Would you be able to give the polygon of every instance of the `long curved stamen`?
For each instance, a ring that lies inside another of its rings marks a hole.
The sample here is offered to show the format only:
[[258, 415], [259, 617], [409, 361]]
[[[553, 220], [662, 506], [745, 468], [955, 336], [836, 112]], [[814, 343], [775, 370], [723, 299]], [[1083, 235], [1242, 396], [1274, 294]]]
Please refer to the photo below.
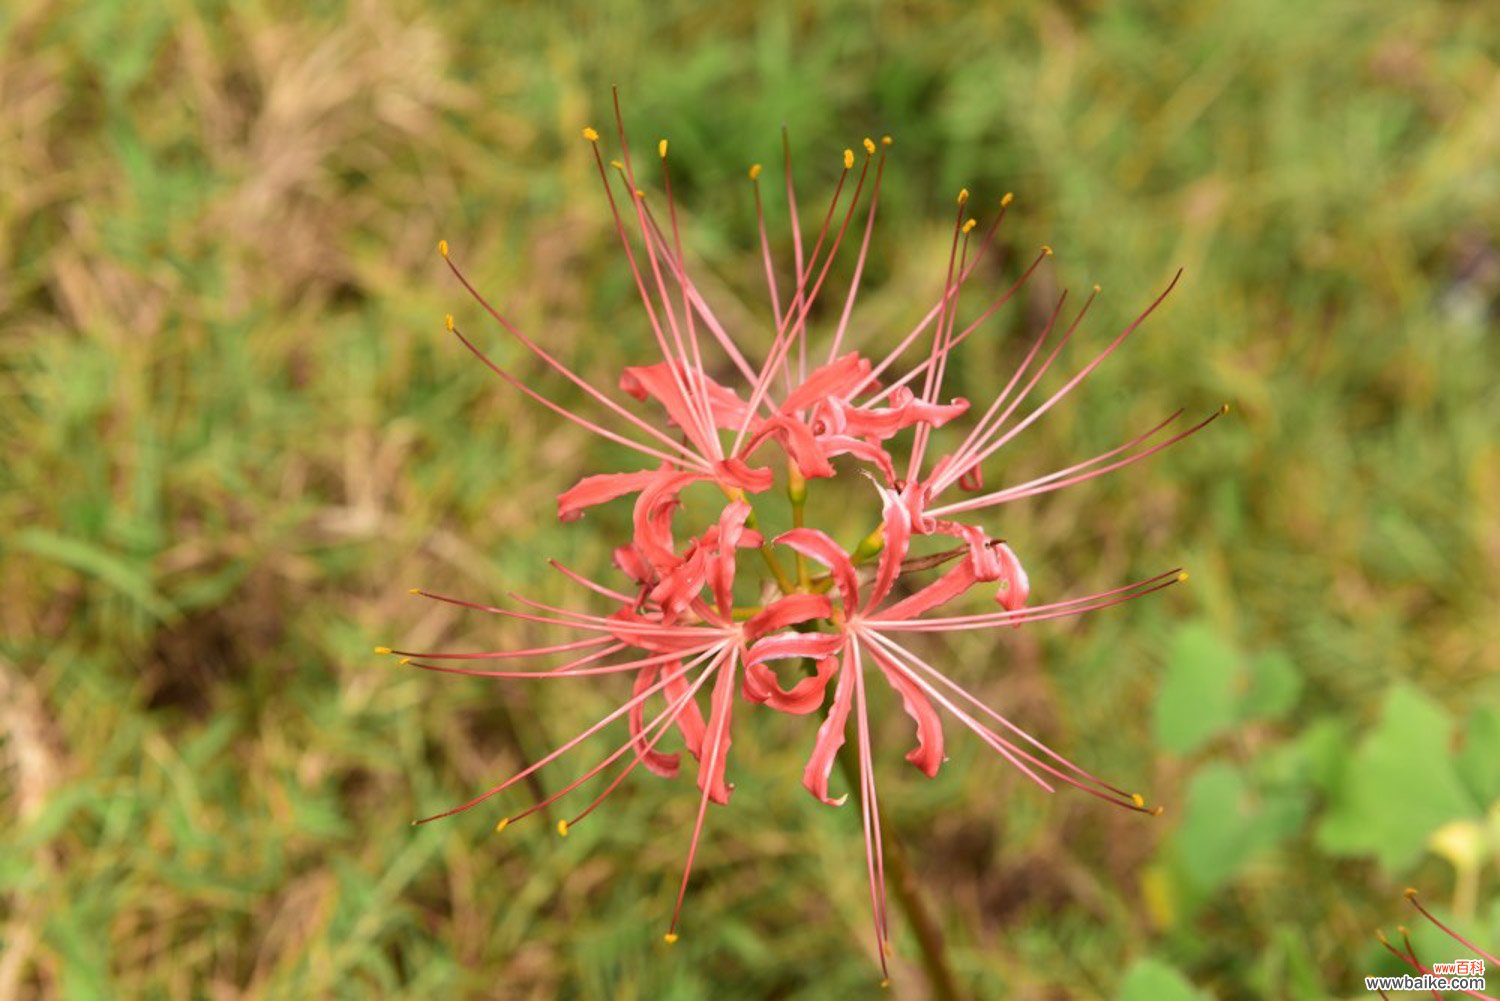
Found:
[[[598, 763], [562, 788], [520, 811], [506, 816], [496, 825], [501, 831], [511, 824], [548, 807], [585, 784], [633, 749], [640, 748], [640, 738], [654, 729], [656, 731], [645, 752], [652, 750], [690, 703], [705, 680], [713, 675], [713, 669], [709, 668], [701, 673], [682, 696], [672, 702], [637, 734], [632, 737]], [[644, 754], [638, 751], [635, 758], [582, 813], [559, 826], [560, 831], [568, 830], [607, 798], [643, 759]], [[677, 677], [698, 666], [704, 658], [700, 658], [698, 663], [686, 666]]]
[[826, 232], [821, 233], [806, 271], [801, 273], [793, 302], [777, 331], [773, 344], [751, 396], [747, 411], [735, 438], [731, 453], [738, 454], [751, 422], [754, 412], [766, 395], [774, 372], [785, 363], [785, 358], [796, 338], [792, 336], [806, 317], [826, 280], [854, 213], [868, 168], [867, 162], [837, 233], [830, 246], [816, 280], [804, 297], [803, 292], [817, 262], [817, 249], [821, 247]]
[[[788, 305], [788, 312], [794, 311], [797, 307], [805, 280], [802, 235], [792, 167], [792, 161], [788, 128], [782, 125], [783, 166], [789, 223], [792, 234], [794, 257], [794, 274], [798, 277], [792, 300]], [[784, 373], [786, 377], [786, 391], [791, 392], [790, 373]], [[839, 187], [835, 193], [835, 201], [844, 181], [846, 174], [840, 176]], [[779, 322], [776, 330], [782, 330]], [[816, 250], [812, 256], [816, 259]]]
[[462, 804], [443, 812], [419, 819], [413, 823], [420, 825], [464, 812], [489, 799], [544, 767], [627, 713], [673, 682], [670, 678], [656, 682], [631, 698], [584, 731], [520, 772]]
[[[952, 290], [947, 290], [912, 329], [872, 369], [866, 377], [842, 398], [852, 400], [876, 382], [924, 332], [944, 310]], [[1039, 265], [1050, 253], [1044, 249], [1022, 275], [954, 340], [954, 346], [966, 339], [974, 330], [1008, 302], [1026, 283]], [[986, 255], [1004, 214], [1003, 208], [986, 232], [973, 259], [954, 284], [960, 286], [967, 281]], [[917, 375], [927, 372], [928, 362], [925, 360], [913, 370], [880, 393], [873, 402], [881, 400], [894, 388], [907, 384]]]
[[[723, 459], [722, 444], [719, 440], [712, 412], [702, 354], [694, 319], [695, 313], [685, 284], [679, 282], [683, 312], [687, 329], [687, 340], [692, 352], [692, 373], [697, 377], [697, 397], [705, 432], [712, 440], [716, 458]], [[686, 271], [686, 261], [681, 240], [676, 204], [673, 194], [668, 157], [668, 140], [661, 139], [659, 146], [665, 192], [667, 199], [675, 254], [668, 255], [678, 273]], [[649, 248], [651, 235], [649, 230], [646, 234]], [[647, 219], [644, 224], [654, 225]]]
[[[695, 427], [684, 429], [710, 461], [723, 459], [722, 449], [707, 409], [706, 393], [690, 392], [686, 372], [692, 365], [674, 309], [662, 275], [660, 263], [644, 213], [644, 193], [637, 183], [620, 105], [618, 88], [613, 88], [614, 112], [621, 149], [623, 170], [647, 259], [676, 352], [667, 346], [650, 299], [643, 286], [640, 291], [664, 358], [668, 363], [677, 389], [687, 402]], [[601, 178], [606, 178], [601, 154], [596, 143], [591, 143]], [[627, 239], [623, 241], [634, 269], [633, 253]], [[610, 194], [611, 208], [618, 222], [618, 210]], [[661, 154], [665, 168], [665, 149]], [[695, 369], [701, 373], [701, 364]]]
[[1424, 906], [1418, 898], [1418, 892], [1412, 888], [1407, 888], [1404, 892], [1405, 899], [1429, 921], [1449, 936], [1481, 957], [1487, 962], [1500, 966], [1500, 958], [1488, 952], [1460, 934], [1448, 925], [1441, 921]]
[[866, 865], [869, 882], [877, 950], [884, 977], [888, 979], [889, 922], [886, 895], [883, 843], [877, 793], [875, 785], [862, 664], [857, 643], [851, 645], [852, 666], [856, 711], [856, 735], [861, 789], [860, 793], [863, 829], [866, 851]]
[[727, 356], [747, 382], [753, 384], [756, 374], [743, 354], [708, 305], [686, 271], [685, 263], [678, 262], [672, 254], [668, 253], [668, 242], [665, 234], [648, 204], [641, 204], [650, 227], [652, 239], [671, 265], [672, 276], [681, 288], [685, 289], [698, 317], [711, 332]]
[[906, 632], [943, 632], [990, 626], [1025, 624], [1073, 616], [1106, 608], [1147, 595], [1187, 580], [1189, 575], [1179, 569], [1096, 594], [1018, 610], [959, 616], [902, 620], [881, 619], [878, 615], [865, 620], [867, 628], [883, 631]]
[[891, 662], [903, 675], [921, 688], [930, 697], [952, 713], [983, 741], [997, 751], [1029, 778], [1051, 791], [1052, 787], [1033, 771], [1033, 767], [1060, 781], [1109, 803], [1134, 812], [1157, 815], [1161, 809], [1147, 807], [1143, 798], [1102, 781], [1058, 755], [1027, 734], [1025, 738], [1070, 769], [1066, 772], [1040, 758], [994, 731], [960, 708], [910, 668], [901, 666], [900, 661], [920, 666], [937, 677], [944, 677], [909, 651], [881, 636], [877, 646], [893, 656]]
[[775, 325], [778, 329], [782, 322], [782, 310], [775, 275], [774, 263], [771, 251], [765, 219], [759, 179], [762, 169], [760, 164], [754, 164], [749, 169], [748, 174], [753, 189], [758, 231], [766, 280]]
[[572, 652], [611, 643], [611, 637], [600, 636], [554, 645], [506, 651], [486, 651], [459, 653], [448, 653], [425, 651], [413, 651], [381, 647], [376, 649], [376, 653], [387, 653], [402, 657], [440, 659], [475, 660], [499, 660], [533, 658], [563, 652]]
[[659, 653], [627, 662], [590, 667], [586, 665], [617, 653], [626, 648], [624, 643], [614, 648], [600, 651], [553, 669], [534, 671], [514, 671], [461, 668], [427, 663], [410, 658], [403, 658], [400, 663], [430, 671], [477, 677], [501, 678], [509, 680], [544, 679], [599, 676], [633, 671], [682, 659], [711, 648], [712, 644]]
[[709, 669], [718, 673], [712, 700], [711, 718], [714, 729], [706, 765], [706, 781], [701, 781], [702, 788], [699, 805], [682, 878], [668, 934], [675, 938], [696, 853], [700, 840], [707, 807], [724, 751], [733, 699], [738, 650], [731, 647], [727, 659], [719, 665]]
[[[1068, 291], [1063, 289], [1043, 326], [1009, 379], [980, 418], [975, 422], [966, 436], [952, 452], [946, 465], [934, 473], [932, 487], [935, 496], [938, 492], [938, 485], [947, 483], [954, 468], [960, 468], [959, 477], [973, 467], [965, 459], [992, 430], [992, 422], [1002, 423], [1029, 390], [1033, 381], [1010, 408], [996, 419], [996, 415], [1029, 369], [1042, 347], [1051, 336], [1068, 298]], [[1058, 349], [1054, 347], [1053, 358]]]
[[[1097, 355], [1050, 397], [1016, 425], [980, 450], [966, 466], [976, 465], [1002, 447], [1037, 420], [1085, 379], [1127, 339], [1162, 303], [1175, 287], [1182, 274], [1180, 269], [1168, 285], [1148, 307], [1141, 313]], [[1071, 326], [1059, 347], [1072, 332]], [[1050, 362], [1043, 365], [1043, 371]]]
[[935, 508], [929, 509], [928, 514], [937, 517], [989, 507], [1058, 490], [1102, 476], [1150, 457], [1199, 432], [1230, 411], [1226, 403], [1200, 422], [1142, 451], [1096, 469], [1087, 468], [1139, 445], [1179, 418], [1184, 411], [1180, 410], [1141, 435], [1109, 451], [1067, 468], [1009, 488]]
[[495, 363], [480, 349], [462, 333], [449, 316], [447, 320], [447, 329], [457, 337], [469, 351], [492, 371], [524, 394], [573, 423], [593, 433], [641, 453], [674, 465], [686, 464], [707, 471], [712, 469], [705, 461], [673, 439], [650, 427], [591, 387], [590, 392], [633, 422], [648, 428], [654, 436], [664, 440], [681, 454], [672, 455], [622, 436], [599, 425], [563, 407], [538, 393]]
[[556, 559], [548, 559], [547, 563], [570, 580], [589, 590], [619, 602], [625, 606], [631, 606], [637, 599], [633, 596], [627, 595], [598, 583], [569, 568]]
[[[1051, 350], [1005, 409], [996, 416], [996, 412], [1004, 398], [1014, 386], [1016, 379], [1026, 371], [1034, 357], [1033, 352], [1029, 352], [1015, 375], [993, 402], [983, 418], [955, 453], [941, 480], [931, 484], [934, 497], [970, 469], [979, 466], [993, 451], [988, 444], [1023, 403], [1050, 369], [1081, 324], [1098, 295], [1100, 289], [1096, 286]], [[1055, 311], [1035, 344], [1034, 349], [1051, 335], [1057, 316]], [[1060, 311], [1064, 294], [1057, 305]]]
[[[1133, 805], [1138, 805], [1133, 794], [1097, 776], [1063, 756], [994, 709], [912, 651], [889, 639], [875, 634], [880, 645], [893, 655], [904, 658], [910, 666], [920, 669], [936, 682], [1034, 748], [1061, 768], [1103, 791], [1110, 793], [1113, 801], [1130, 800]], [[995, 736], [1041, 767], [1051, 770], [1049, 765], [1000, 735]]]
[[[886, 158], [886, 149], [891, 144], [890, 136], [883, 137], [862, 239], [841, 316], [833, 337], [827, 360], [830, 364], [837, 358], [848, 326], [866, 263], [873, 233], [879, 200], [879, 196]], [[864, 140], [868, 155], [874, 155], [874, 143], [868, 138]]]
[[[961, 283], [954, 285], [953, 280], [955, 265], [961, 275], [964, 267], [958, 250], [962, 241], [963, 255], [967, 253], [968, 233], [972, 226], [965, 226], [963, 217], [969, 194], [965, 188], [960, 193], [945, 282], [945, 313], [939, 317], [920, 399], [932, 404], [937, 404], [945, 368], [946, 352], [945, 342], [950, 335], [956, 321]], [[917, 480], [931, 430], [929, 423], [921, 423], [916, 426], [913, 444], [908, 463], [907, 480]], [[951, 286], [951, 293], [946, 292]]]

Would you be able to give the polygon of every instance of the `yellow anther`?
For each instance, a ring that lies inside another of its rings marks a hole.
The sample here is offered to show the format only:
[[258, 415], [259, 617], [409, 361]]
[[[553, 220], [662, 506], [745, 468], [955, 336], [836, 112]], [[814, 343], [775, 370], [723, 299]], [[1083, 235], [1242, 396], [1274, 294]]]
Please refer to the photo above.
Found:
[[1053, 249], [1048, 245], [1043, 245], [1041, 248], [1041, 253], [1045, 256], [1053, 256]]
[[423, 592], [418, 588], [410, 588], [407, 593], [414, 595], [419, 595]]
[[449, 256], [449, 249], [446, 239], [438, 241], [438, 250], [441, 256], [445, 258]]
[[874, 142], [871, 138], [867, 137], [863, 139], [863, 145], [867, 152], [867, 154], [873, 156], [876, 151], [876, 146]]
[[978, 222], [974, 219], [970, 219], [965, 222], [962, 228], [962, 232], [966, 234], [970, 233], [976, 226]]
[[961, 206], [967, 202], [970, 194], [968, 188], [962, 188], [957, 197], [957, 204]]
[[1102, 292], [1102, 288], [1099, 284], [1095, 284], [1092, 288], [1093, 293], [1096, 295]]
[[624, 168], [624, 164], [618, 159], [613, 159], [609, 161], [611, 167], [617, 170], [623, 172]]
[[641, 189], [635, 189], [635, 197], [640, 200], [645, 200], [645, 192]]
[[675, 944], [679, 939], [679, 935], [674, 932], [669, 932], [664, 934], [663, 939], [666, 944], [671, 945]]
[[846, 170], [852, 168], [855, 159], [852, 149], [845, 149], [843, 156], [844, 165]]
[[499, 820], [494, 829], [496, 834], [503, 833], [510, 823], [510, 818], [504, 817]]
[[393, 652], [391, 648], [384, 646], [376, 646], [374, 649], [374, 653], [381, 655], [387, 655]]
[[1376, 929], [1375, 934], [1379, 941], [1384, 944], [1389, 945], [1389, 940], [1381, 929]]
[[1190, 574], [1186, 571], [1182, 571], [1178, 573], [1176, 580], [1179, 582], [1185, 582], [1189, 580]]
[[1154, 817], [1160, 817], [1165, 813], [1164, 806], [1158, 805], [1150, 810], [1150, 815]]
[[889, 147], [893, 144], [893, 138], [889, 135], [884, 135], [881, 140], [882, 145]]
[[1397, 931], [1404, 937], [1409, 935], [1409, 930], [1406, 926], [1402, 925], [1397, 925]]
[[762, 165], [758, 163], [750, 166], [748, 170], [748, 176], [753, 180], [758, 179], [762, 169]]
[[1227, 415], [1230, 411], [1230, 404], [1226, 403], [1222, 404], [1219, 410], [1220, 415]]
[[597, 130], [592, 127], [586, 127], [582, 129], [582, 137], [591, 143], [599, 141], [599, 134]]
[[663, 158], [667, 157], [668, 145], [668, 140], [664, 138], [659, 141], [658, 148], [659, 156]]
[[881, 979], [879, 986], [883, 989], [889, 989], [890, 985], [890, 979]]
[[1418, 894], [1418, 890], [1412, 887], [1407, 887], [1403, 892], [1404, 897], [1409, 900], [1414, 899]]
[[569, 830], [569, 823], [565, 820], [559, 820], [557, 823], [557, 830], [559, 835], [564, 838], [568, 836]]
[[455, 327], [455, 322], [452, 314], [445, 314], [445, 328], [450, 332], [454, 331]]
[[399, 665], [407, 665], [412, 662], [412, 658], [408, 657], [402, 657], [398, 662]]
[[1001, 208], [1008, 207], [1013, 202], [1014, 196], [1012, 192], [1008, 192], [1001, 198]]
[[1131, 799], [1137, 808], [1144, 807], [1145, 803], [1144, 797], [1137, 793], [1131, 793]]

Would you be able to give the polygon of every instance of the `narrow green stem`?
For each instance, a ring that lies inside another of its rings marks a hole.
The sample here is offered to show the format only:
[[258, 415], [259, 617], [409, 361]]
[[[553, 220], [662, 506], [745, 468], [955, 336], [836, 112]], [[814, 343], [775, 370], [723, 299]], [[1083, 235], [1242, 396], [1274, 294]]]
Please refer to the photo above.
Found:
[[[794, 462], [789, 459], [787, 493], [791, 506], [792, 521], [795, 528], [802, 528], [805, 524], [805, 510], [807, 494], [807, 482]], [[803, 591], [808, 591], [810, 583], [810, 574], [807, 560], [801, 552], [796, 552], [795, 560], [798, 588]]]
[[[940, 924], [921, 896], [914, 871], [902, 844], [882, 818], [880, 824], [886, 869], [892, 875], [891, 888], [917, 940], [933, 998], [937, 1001], [959, 1001], [962, 996], [948, 960]], [[837, 756], [843, 777], [852, 789], [861, 789], [858, 763], [853, 749], [846, 743]]]
[[[781, 566], [772, 547], [769, 542], [764, 542], [760, 548], [761, 554], [778, 587], [783, 594], [790, 594], [796, 591], [796, 585]], [[756, 516], [753, 509], [746, 521], [746, 526], [752, 529], [759, 530]]]

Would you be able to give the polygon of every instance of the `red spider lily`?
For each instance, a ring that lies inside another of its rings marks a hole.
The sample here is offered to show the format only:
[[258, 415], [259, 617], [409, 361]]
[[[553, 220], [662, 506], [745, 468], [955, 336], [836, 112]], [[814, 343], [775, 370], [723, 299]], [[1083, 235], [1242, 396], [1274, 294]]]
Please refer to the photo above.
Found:
[[[425, 822], [466, 811], [516, 785], [623, 718], [629, 739], [565, 786], [499, 821], [498, 828], [545, 808], [622, 762], [617, 773], [581, 812], [557, 825], [562, 834], [593, 811], [639, 765], [668, 779], [681, 772], [682, 756], [659, 745], [674, 730], [698, 766], [699, 806], [668, 938], [673, 942], [709, 802], [728, 803], [727, 766], [735, 689], [748, 701], [792, 715], [813, 715], [832, 697], [802, 777], [805, 787], [827, 804], [830, 771], [854, 717], [860, 800], [877, 949], [884, 967], [889, 947], [883, 852], [865, 677], [867, 667], [878, 670], [915, 723], [917, 740], [907, 759], [933, 777], [943, 760], [942, 709], [1044, 789], [1067, 783], [1127, 809], [1148, 813], [1143, 801], [1061, 757], [921, 658], [901, 634], [971, 630], [1045, 621], [1109, 607], [1186, 579], [1176, 570], [1108, 591], [1029, 607], [1030, 584], [1020, 560], [1006, 543], [952, 517], [1078, 483], [1144, 459], [1214, 420], [1162, 438], [1175, 416], [1108, 452], [1019, 485], [944, 504], [938, 500], [950, 486], [979, 491], [984, 463], [1080, 384], [1158, 307], [1177, 280], [1053, 394], [1021, 411], [1081, 322], [1092, 295], [1042, 358], [1064, 308], [1065, 294], [1016, 372], [956, 447], [927, 465], [933, 432], [971, 413], [968, 400], [941, 397], [950, 354], [1018, 292], [1051, 251], [1043, 247], [1016, 281], [961, 329], [958, 324], [960, 293], [991, 247], [1011, 196], [979, 237], [960, 193], [943, 289], [922, 320], [888, 352], [867, 356], [845, 344], [868, 253], [890, 140], [865, 140], [863, 166], [849, 149], [815, 238], [804, 243], [786, 154], [793, 279], [783, 295], [762, 209], [758, 166], [751, 169], [772, 322], [770, 343], [754, 348], [737, 343], [694, 284], [682, 246], [665, 140], [658, 147], [667, 213], [659, 220], [640, 186], [616, 100], [620, 157], [607, 168], [597, 131], [584, 129], [659, 357], [625, 369], [617, 384], [624, 400], [590, 382], [516, 326], [470, 283], [442, 243], [439, 250], [455, 276], [502, 329], [604, 411], [592, 418], [563, 405], [494, 362], [448, 318], [447, 327], [471, 353], [517, 389], [564, 418], [645, 458], [647, 469], [587, 475], [558, 497], [558, 517], [573, 522], [597, 505], [633, 497], [630, 539], [615, 549], [615, 564], [631, 583], [621, 591], [553, 563], [569, 580], [609, 602], [607, 614], [581, 613], [512, 595], [523, 609], [508, 610], [419, 590], [432, 599], [573, 632], [576, 638], [523, 650], [444, 654], [393, 651], [428, 670], [514, 680], [634, 675], [631, 696], [589, 728], [486, 792]], [[882, 502], [879, 525], [852, 554], [803, 521], [808, 480], [837, 478], [851, 459], [874, 481]], [[862, 204], [864, 231], [825, 359], [813, 349], [808, 320]], [[770, 539], [757, 522], [751, 502], [775, 483], [776, 454], [784, 459], [794, 527]], [[710, 483], [727, 498], [718, 519], [678, 538], [683, 490]], [[999, 610], [936, 616], [935, 611], [990, 583]], [[910, 556], [916, 535], [948, 535], [963, 545], [939, 558]], [[908, 597], [896, 597], [898, 578], [954, 559], [953, 565]], [[465, 666], [477, 661], [553, 658], [563, 661], [547, 669], [501, 670]], [[784, 687], [771, 664], [793, 658], [811, 662], [812, 674]], [[912, 436], [903, 476], [888, 448], [907, 431]], [[741, 553], [757, 549], [771, 579], [762, 582]], [[925, 351], [898, 376], [906, 353], [926, 337]], [[748, 609], [735, 606], [736, 584], [758, 598]], [[727, 384], [709, 375], [710, 363], [732, 374]], [[827, 568], [827, 577], [812, 579], [808, 562]], [[789, 552], [797, 572], [783, 569]]]
[[[1456, 942], [1481, 957], [1481, 970], [1485, 961], [1500, 969], [1500, 957], [1484, 950], [1437, 918], [1418, 899], [1418, 891], [1412, 888], [1404, 890], [1404, 896], [1423, 917]], [[1377, 936], [1384, 947], [1404, 963], [1419, 974], [1434, 974], [1434, 969], [1419, 959], [1405, 927], [1398, 929], [1402, 939], [1402, 948], [1398, 948], [1390, 942], [1382, 932], [1377, 932]], [[1492, 996], [1468, 989], [1458, 989], [1457, 993], [1485, 1001], [1497, 1001]], [[1442, 998], [1438, 991], [1432, 991], [1434, 997]], [[1379, 991], [1382, 997], [1388, 997], [1383, 991]]]
[[[905, 598], [889, 601], [913, 534], [909, 511], [899, 495], [882, 489], [884, 545], [869, 593], [862, 596], [858, 574], [848, 554], [821, 530], [797, 527], [774, 541], [828, 567], [841, 599], [832, 618], [833, 632], [775, 634], [753, 644], [746, 657], [746, 696], [791, 713], [816, 709], [829, 682], [837, 675], [832, 707], [818, 733], [802, 779], [809, 792], [827, 805], [841, 805], [846, 797], [829, 798], [828, 783], [835, 758], [845, 741], [849, 712], [855, 711], [861, 807], [877, 948], [883, 966], [888, 946], [883, 850], [865, 693], [865, 664], [874, 663], [897, 694], [916, 725], [917, 746], [905, 757], [929, 777], [935, 776], [944, 759], [942, 726], [934, 702], [943, 707], [1044, 790], [1054, 789], [1048, 778], [1066, 783], [1127, 809], [1149, 813], [1142, 799], [1103, 781], [1054, 752], [897, 641], [892, 634], [920, 631], [955, 631], [1063, 617], [1106, 607], [1165, 587], [1186, 577], [1176, 570], [1117, 590], [1018, 611], [1027, 591], [1024, 572], [1005, 543], [981, 538], [978, 545], [1000, 569], [994, 577], [980, 574], [972, 557], [962, 559], [940, 578]], [[983, 581], [1000, 580], [1003, 612], [945, 618], [922, 618], [927, 613], [956, 599]], [[800, 680], [790, 691], [782, 690], [768, 661], [805, 657], [818, 663], [815, 676]], [[988, 717], [999, 729], [976, 718]]]

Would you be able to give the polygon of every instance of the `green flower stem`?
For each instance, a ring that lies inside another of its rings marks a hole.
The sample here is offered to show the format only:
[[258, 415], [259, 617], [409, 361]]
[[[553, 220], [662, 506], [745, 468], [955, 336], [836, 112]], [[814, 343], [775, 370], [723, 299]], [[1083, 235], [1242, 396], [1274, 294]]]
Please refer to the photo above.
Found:
[[[807, 491], [807, 482], [794, 462], [789, 459], [787, 493], [791, 506], [792, 520], [795, 528], [804, 528]], [[800, 590], [808, 591], [810, 583], [810, 574], [806, 558], [802, 553], [796, 552], [795, 559], [798, 585]]]
[[[790, 578], [782, 567], [770, 543], [765, 541], [760, 548], [762, 556], [778, 587], [784, 595], [794, 593], [797, 589], [796, 583]], [[758, 521], [753, 509], [746, 521], [746, 527], [758, 530]]]

